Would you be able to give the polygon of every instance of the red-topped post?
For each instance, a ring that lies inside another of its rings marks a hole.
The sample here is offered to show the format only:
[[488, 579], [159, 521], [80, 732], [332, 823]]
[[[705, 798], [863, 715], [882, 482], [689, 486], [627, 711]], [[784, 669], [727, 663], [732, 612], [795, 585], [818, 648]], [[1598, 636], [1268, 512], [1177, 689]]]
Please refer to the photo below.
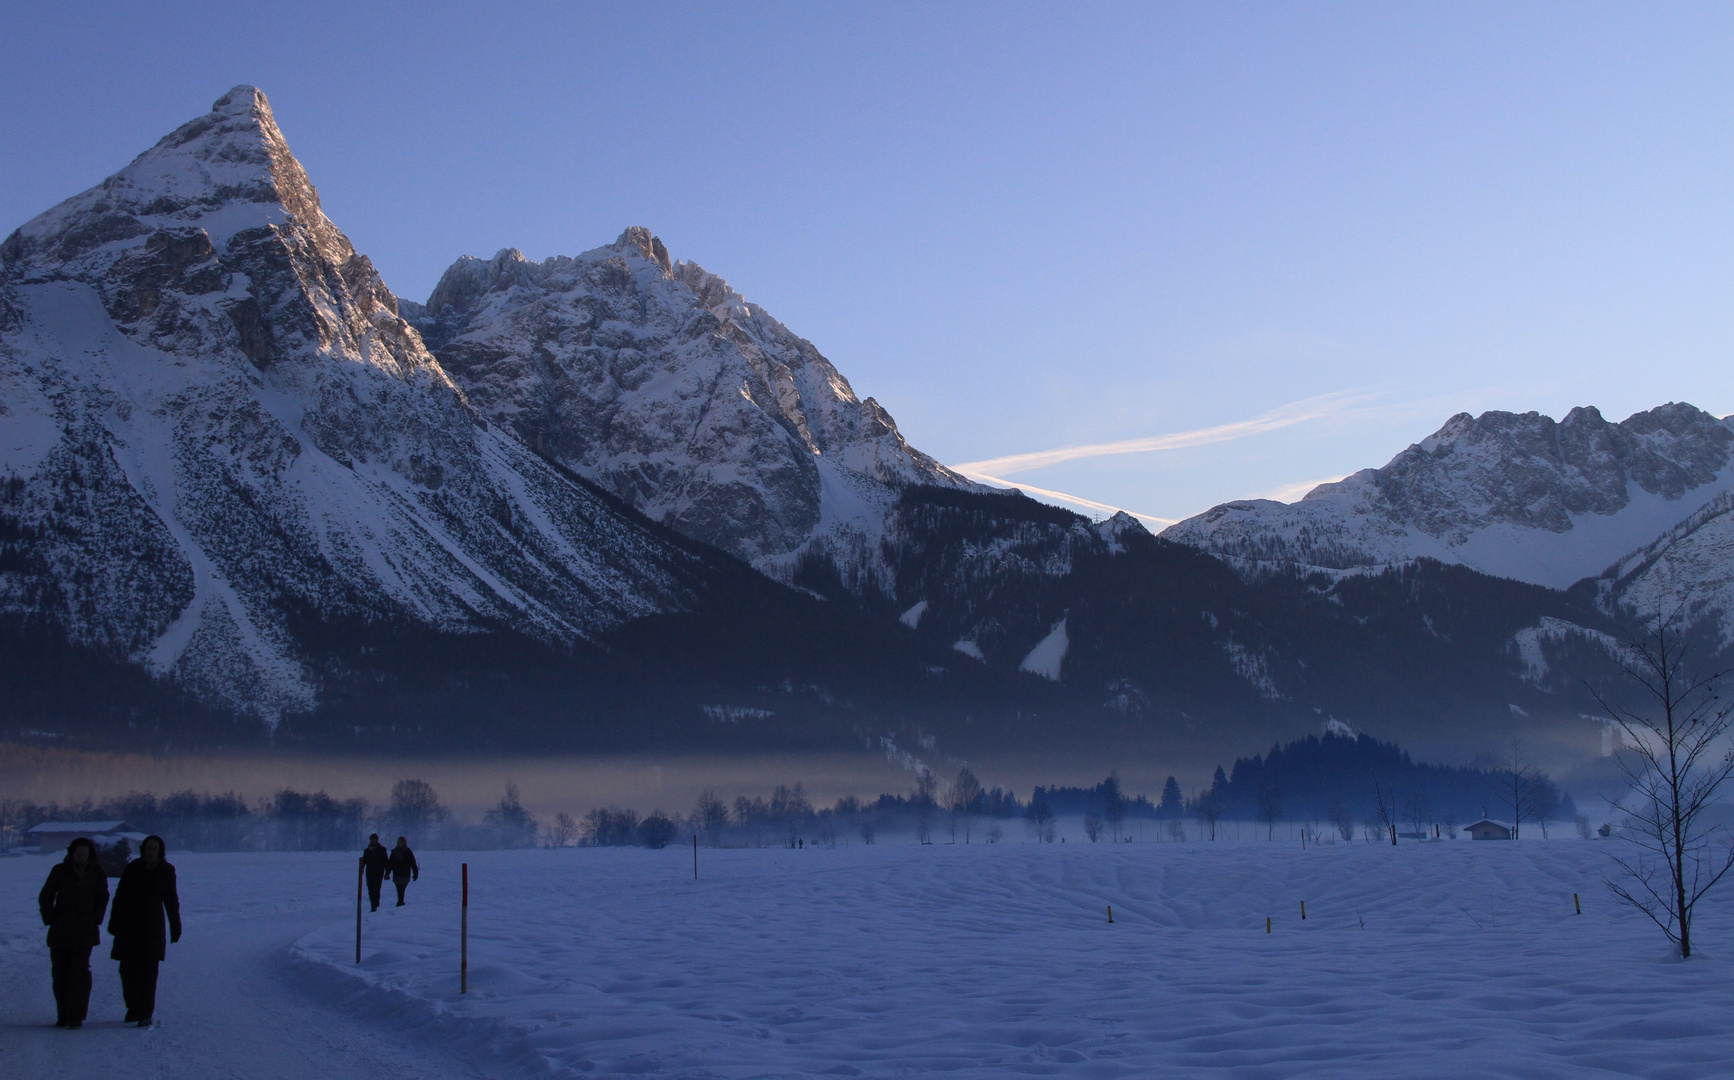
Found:
[[462, 890], [460, 932], [460, 993], [467, 993], [467, 920], [468, 898], [468, 868], [466, 862], [462, 866]]

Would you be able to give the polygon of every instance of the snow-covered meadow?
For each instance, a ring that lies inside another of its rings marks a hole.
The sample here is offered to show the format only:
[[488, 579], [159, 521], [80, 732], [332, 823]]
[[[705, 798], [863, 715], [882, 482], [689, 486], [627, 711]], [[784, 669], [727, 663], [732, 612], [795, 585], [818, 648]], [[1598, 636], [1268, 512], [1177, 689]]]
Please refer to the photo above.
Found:
[[[984, 1075], [1316, 1077], [1707, 1077], [1734, 1072], [1734, 889], [1712, 894], [1696, 924], [1702, 953], [1681, 964], [1643, 917], [1615, 906], [1602, 883], [1604, 841], [1299, 846], [1282, 842], [923, 846], [901, 841], [835, 848], [702, 850], [695, 882], [690, 848], [427, 852], [408, 907], [366, 916], [362, 964], [353, 963], [353, 855], [180, 855], [188, 937], [165, 963], [158, 1038], [197, 1050], [201, 1013], [220, 1011], [253, 1038], [248, 1001], [210, 1001], [222, 988], [200, 964], [255, 963], [270, 972], [272, 1008], [297, 1023], [359, 1025], [359, 1034], [332, 1036], [334, 1077], [367, 1032], [438, 1055], [406, 1067], [409, 1075], [739, 1077]], [[29, 911], [46, 859], [3, 859], [6, 1039], [66, 1039], [52, 1028], [46, 957]], [[459, 863], [470, 862], [469, 994], [458, 994]], [[98, 962], [98, 995], [114, 975]]]

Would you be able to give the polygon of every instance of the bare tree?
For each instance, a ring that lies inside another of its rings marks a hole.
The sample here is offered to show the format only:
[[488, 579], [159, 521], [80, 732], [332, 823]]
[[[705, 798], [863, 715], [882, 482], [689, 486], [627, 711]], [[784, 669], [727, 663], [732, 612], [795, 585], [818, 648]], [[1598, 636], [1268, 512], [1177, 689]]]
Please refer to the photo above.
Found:
[[1546, 778], [1527, 756], [1522, 740], [1514, 738], [1509, 745], [1507, 755], [1493, 774], [1496, 794], [1502, 805], [1510, 809], [1512, 820], [1511, 840], [1520, 840], [1522, 822], [1527, 818], [1534, 818], [1540, 814], [1547, 783]]
[[935, 774], [930, 770], [924, 768], [918, 775], [916, 786], [912, 792], [911, 801], [914, 814], [918, 841], [923, 844], [931, 843], [931, 834], [933, 817], [937, 806], [938, 780]]
[[971, 770], [966, 767], [961, 769], [951, 791], [952, 805], [960, 811], [971, 814], [980, 812], [984, 793], [979, 780]]
[[954, 840], [958, 824], [962, 825], [966, 844], [970, 843], [974, 816], [983, 808], [984, 794], [979, 781], [970, 769], [966, 767], [961, 769], [950, 791], [949, 808], [952, 815], [952, 834]]
[[1631, 634], [1618, 666], [1634, 685], [1640, 705], [1627, 707], [1591, 689], [1604, 713], [1622, 728], [1631, 751], [1616, 758], [1631, 790], [1627, 818], [1620, 828], [1639, 850], [1635, 857], [1613, 856], [1620, 878], [1607, 883], [1617, 898], [1648, 916], [1679, 949], [1682, 958], [1690, 957], [1692, 921], [1696, 903], [1734, 867], [1734, 843], [1712, 845], [1713, 839], [1727, 840], [1726, 830], [1703, 817], [1720, 787], [1734, 772], [1734, 750], [1715, 751], [1730, 729], [1734, 705], [1721, 702], [1716, 689], [1730, 669], [1693, 670], [1687, 665], [1683, 604], [1657, 610], [1646, 631]]
[[1260, 779], [1258, 794], [1258, 811], [1259, 819], [1267, 824], [1267, 840], [1274, 839], [1274, 824], [1281, 817], [1282, 807], [1279, 785], [1274, 777], [1267, 775]]
[[1054, 815], [1051, 807], [1041, 795], [1035, 795], [1025, 811], [1025, 817], [1035, 831], [1038, 842], [1052, 842], [1054, 838]]
[[559, 811], [553, 821], [547, 828], [549, 845], [553, 847], [563, 847], [571, 845], [580, 837], [580, 825], [567, 811]]
[[1374, 814], [1369, 820], [1369, 824], [1375, 825], [1389, 836], [1390, 842], [1394, 847], [1397, 843], [1397, 801], [1394, 787], [1386, 785], [1376, 775], [1373, 779], [1374, 793]]
[[1114, 842], [1119, 843], [1123, 823], [1126, 815], [1126, 801], [1118, 772], [1114, 769], [1100, 787], [1102, 795], [1102, 819], [1110, 829]]
[[1100, 816], [1094, 812], [1085, 814], [1082, 820], [1083, 828], [1088, 839], [1093, 843], [1097, 842], [1101, 835], [1103, 822]]
[[1217, 828], [1222, 816], [1221, 806], [1213, 790], [1206, 790], [1194, 800], [1194, 812], [1204, 823], [1210, 841], [1216, 840]]
[[703, 833], [708, 844], [714, 847], [720, 844], [723, 831], [729, 823], [729, 811], [727, 805], [714, 789], [707, 788], [699, 793], [692, 816], [693, 823], [697, 830]]
[[1404, 801], [1405, 819], [1411, 826], [1411, 831], [1425, 837], [1427, 833], [1427, 827], [1431, 822], [1431, 809], [1429, 801], [1424, 793], [1418, 791], [1413, 793]]
[[1345, 801], [1339, 797], [1334, 797], [1331, 802], [1329, 809], [1330, 818], [1342, 840], [1346, 842], [1352, 842], [1354, 838], [1355, 820]]

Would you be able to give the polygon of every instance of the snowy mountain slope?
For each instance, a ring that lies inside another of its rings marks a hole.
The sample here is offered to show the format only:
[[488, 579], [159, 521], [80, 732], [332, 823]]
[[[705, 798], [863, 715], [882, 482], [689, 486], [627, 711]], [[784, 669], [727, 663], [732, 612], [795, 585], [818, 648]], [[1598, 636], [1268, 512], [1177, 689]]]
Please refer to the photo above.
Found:
[[1338, 569], [1396, 564], [1423, 557], [1464, 564], [1486, 573], [1561, 589], [1596, 573], [1703, 507], [1734, 481], [1729, 465], [1734, 425], [1686, 404], [1668, 404], [1610, 424], [1593, 408], [1576, 408], [1558, 423], [1537, 413], [1458, 414], [1433, 435], [1399, 454], [1381, 469], [1363, 470], [1335, 484], [1322, 485], [1293, 505], [1260, 500], [1224, 504], [1164, 530], [1163, 537], [1229, 558], [1250, 572], [1276, 564]]
[[1125, 514], [1099, 523], [1016, 494], [916, 487], [903, 492], [887, 521], [886, 558], [893, 570], [891, 591], [882, 598], [852, 596], [843, 582], [797, 579], [840, 603], [860, 602], [937, 648], [949, 648], [983, 669], [1052, 688], [1076, 710], [1064, 740], [1088, 731], [1117, 745], [1161, 752], [1237, 739], [1251, 745], [1317, 730], [1332, 717], [1438, 754], [1463, 757], [1490, 752], [1513, 731], [1513, 704], [1523, 710], [1523, 729], [1539, 744], [1592, 748], [1601, 730], [1580, 716], [1595, 707], [1582, 688], [1612, 677], [1605, 644], [1617, 637], [1619, 625], [1584, 591], [1562, 592], [1427, 559], [1346, 574], [1285, 571], [1244, 576], [1213, 555], [1156, 537]]
[[871, 573], [881, 524], [900, 487], [912, 483], [967, 487], [969, 483], [906, 443], [889, 415], [871, 398], [859, 401], [842, 375], [811, 345], [692, 262], [672, 262], [661, 240], [634, 226], [613, 244], [573, 257], [534, 262], [512, 249], [486, 260], [463, 257], [448, 270], [425, 305], [403, 307], [476, 408], [545, 456], [601, 485], [647, 515], [787, 580], [800, 557], [823, 554], [860, 572]]
[[5, 541], [0, 613], [53, 623], [74, 642], [106, 648], [266, 721], [314, 706], [321, 677], [296, 625], [336, 618], [462, 633], [505, 628], [551, 645], [590, 639], [631, 618], [681, 607], [688, 589], [678, 580], [692, 557], [649, 534], [637, 521], [478, 418], [408, 324], [371, 266], [320, 211], [317, 194], [276, 127], [263, 94], [243, 85], [109, 179], [27, 223], [0, 246], [5, 288], [0, 294], [0, 541]]
[[1713, 630], [1716, 648], [1734, 647], [1734, 493], [1725, 491], [1660, 537], [1611, 566], [1599, 584], [1607, 597], [1627, 606], [1641, 618], [1650, 618], [1660, 612], [1680, 612], [1686, 625], [1700, 624]]

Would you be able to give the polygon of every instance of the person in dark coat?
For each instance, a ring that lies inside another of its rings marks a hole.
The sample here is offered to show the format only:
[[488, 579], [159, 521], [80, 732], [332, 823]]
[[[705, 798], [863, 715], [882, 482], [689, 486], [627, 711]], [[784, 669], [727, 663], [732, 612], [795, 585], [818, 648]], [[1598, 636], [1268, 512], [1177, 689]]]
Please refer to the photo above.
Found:
[[386, 848], [380, 843], [378, 834], [370, 834], [369, 842], [361, 857], [361, 865], [364, 869], [372, 911], [377, 911], [380, 902], [382, 883], [387, 870], [390, 856]]
[[[108, 927], [113, 942], [111, 957], [119, 962], [119, 973], [127, 1010], [125, 1020], [143, 1028], [152, 1025], [159, 963], [166, 957], [166, 943], [178, 942], [182, 932], [174, 866], [164, 859], [165, 845], [161, 837], [153, 835], [141, 842], [140, 857], [127, 863], [115, 892]], [[165, 944], [165, 914], [167, 931]]]
[[38, 898], [42, 922], [48, 927], [47, 942], [51, 954], [53, 990], [57, 1009], [56, 1027], [80, 1028], [87, 1015], [92, 982], [89, 964], [91, 951], [100, 941], [100, 926], [109, 901], [108, 884], [93, 840], [80, 836], [71, 841], [65, 859], [51, 870]]
[[413, 852], [408, 846], [406, 837], [400, 836], [389, 855], [389, 866], [398, 897], [396, 906], [404, 906], [406, 889], [411, 880], [419, 880], [419, 869]]

